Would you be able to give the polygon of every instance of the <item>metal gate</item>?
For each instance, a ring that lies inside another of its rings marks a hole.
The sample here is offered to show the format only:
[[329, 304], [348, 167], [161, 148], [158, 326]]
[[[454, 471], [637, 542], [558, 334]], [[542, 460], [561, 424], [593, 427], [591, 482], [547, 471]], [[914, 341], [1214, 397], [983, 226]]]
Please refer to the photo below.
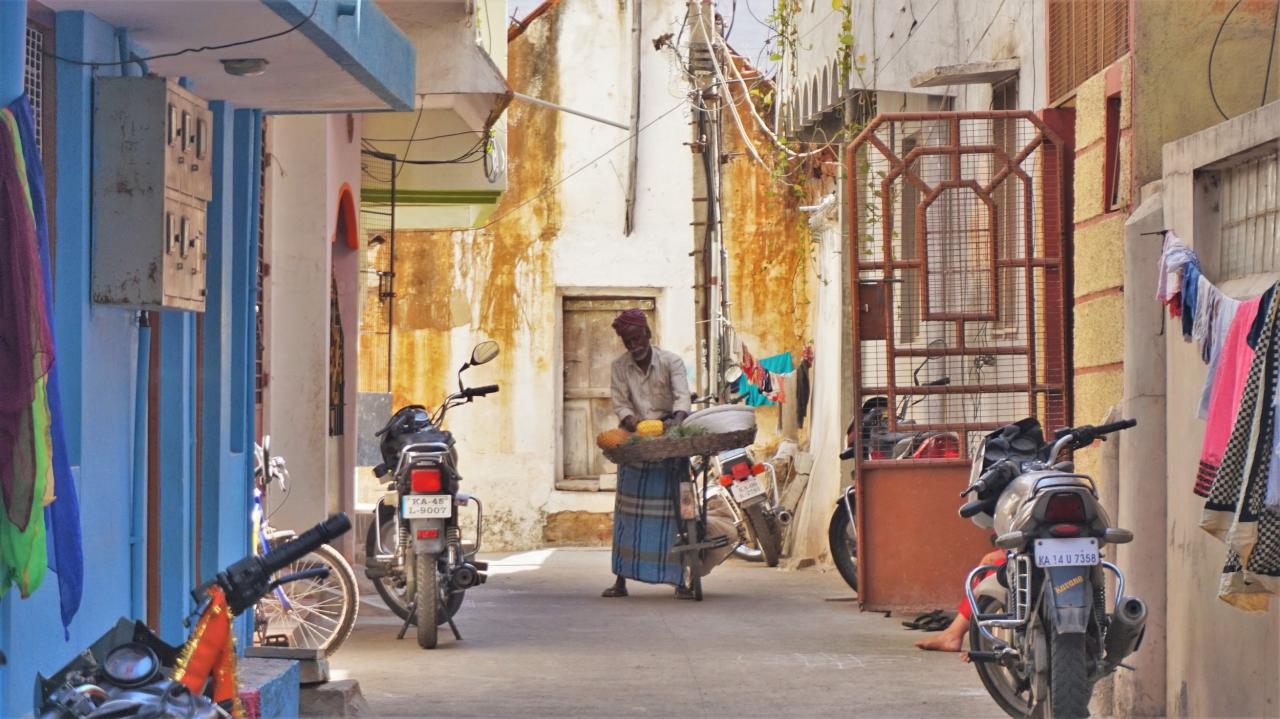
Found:
[[[848, 154], [854, 339], [853, 377], [859, 411], [856, 468], [860, 541], [860, 573], [864, 575], [864, 604], [895, 606], [941, 601], [930, 596], [934, 583], [951, 598], [964, 574], [989, 547], [984, 536], [955, 514], [973, 446], [985, 433], [1026, 416], [1036, 416], [1048, 430], [1066, 425], [1069, 417], [1065, 323], [1066, 291], [1063, 253], [1065, 148], [1057, 135], [1036, 115], [1023, 111], [882, 114], [873, 119], [851, 145]], [[894, 561], [914, 561], [909, 573], [888, 566], [885, 543], [893, 543]], [[909, 535], [914, 524], [933, 550], [918, 545]]]

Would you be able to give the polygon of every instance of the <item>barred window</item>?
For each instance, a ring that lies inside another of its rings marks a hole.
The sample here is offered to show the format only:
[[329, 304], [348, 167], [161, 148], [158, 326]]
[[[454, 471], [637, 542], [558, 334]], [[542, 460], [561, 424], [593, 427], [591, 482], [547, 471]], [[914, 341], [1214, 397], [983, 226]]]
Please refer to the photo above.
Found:
[[1048, 92], [1051, 103], [1056, 104], [1069, 96], [1088, 78], [1098, 73], [1128, 52], [1129, 0], [1048, 0]]

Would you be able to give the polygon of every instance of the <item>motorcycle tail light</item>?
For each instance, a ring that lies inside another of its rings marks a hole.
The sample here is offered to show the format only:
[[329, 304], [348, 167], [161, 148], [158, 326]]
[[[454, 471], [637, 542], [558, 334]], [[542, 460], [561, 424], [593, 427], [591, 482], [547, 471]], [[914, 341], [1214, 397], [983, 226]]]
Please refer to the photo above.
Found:
[[426, 539], [435, 539], [439, 537], [439, 530], [434, 529], [417, 530], [417, 539], [423, 540]]
[[741, 464], [735, 464], [732, 469], [732, 473], [735, 479], [743, 479], [750, 475], [751, 466], [747, 464], [743, 463]]
[[1081, 526], [1074, 524], [1057, 524], [1049, 527], [1049, 533], [1054, 537], [1062, 538], [1071, 537], [1078, 537], [1081, 532]]
[[442, 491], [442, 481], [440, 469], [435, 467], [429, 468], [413, 469], [410, 474], [411, 484], [411, 488], [414, 493], [430, 493]]
[[730, 475], [724, 475], [718, 480], [719, 484], [723, 487], [728, 487], [733, 484], [734, 478]]
[[1046, 504], [1044, 516], [1044, 521], [1051, 524], [1070, 523], [1082, 523], [1087, 521], [1084, 503], [1082, 498], [1079, 494], [1071, 492], [1061, 492], [1051, 496]]
[[766, 468], [764, 464], [755, 464], [750, 471], [754, 475], [760, 475], [766, 472]]

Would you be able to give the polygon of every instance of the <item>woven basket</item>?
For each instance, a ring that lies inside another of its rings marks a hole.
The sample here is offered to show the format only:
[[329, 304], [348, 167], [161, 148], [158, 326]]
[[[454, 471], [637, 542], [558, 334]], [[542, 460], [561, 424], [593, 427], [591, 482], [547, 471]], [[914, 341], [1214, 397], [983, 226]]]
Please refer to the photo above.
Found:
[[637, 464], [645, 462], [654, 462], [672, 458], [708, 455], [725, 450], [749, 446], [754, 440], [757, 430], [754, 426], [747, 429], [726, 433], [701, 435], [685, 437], [664, 437], [638, 441], [603, 450], [605, 457], [616, 464]]

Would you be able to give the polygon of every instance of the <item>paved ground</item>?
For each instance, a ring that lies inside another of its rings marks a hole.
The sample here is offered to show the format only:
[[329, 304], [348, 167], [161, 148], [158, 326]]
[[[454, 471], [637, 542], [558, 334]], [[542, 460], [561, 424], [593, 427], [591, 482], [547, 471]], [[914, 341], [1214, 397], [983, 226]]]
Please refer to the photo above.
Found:
[[856, 716], [860, 717], [995, 716], [1001, 713], [983, 691], [975, 673], [954, 654], [924, 654], [910, 644], [920, 634], [902, 629], [898, 619], [858, 612], [849, 591], [834, 572], [786, 572], [730, 560], [706, 578], [706, 602], [677, 602], [669, 589], [633, 584], [628, 599], [602, 599], [598, 593], [609, 581], [609, 553], [604, 550], [547, 550], [492, 557], [490, 582], [470, 592], [458, 618], [464, 642], [442, 633], [439, 649], [419, 650], [410, 632], [402, 642], [394, 639], [400, 623], [372, 592], [365, 597], [354, 636], [332, 660], [335, 677], [357, 678], [370, 705], [379, 717], [673, 716]]

